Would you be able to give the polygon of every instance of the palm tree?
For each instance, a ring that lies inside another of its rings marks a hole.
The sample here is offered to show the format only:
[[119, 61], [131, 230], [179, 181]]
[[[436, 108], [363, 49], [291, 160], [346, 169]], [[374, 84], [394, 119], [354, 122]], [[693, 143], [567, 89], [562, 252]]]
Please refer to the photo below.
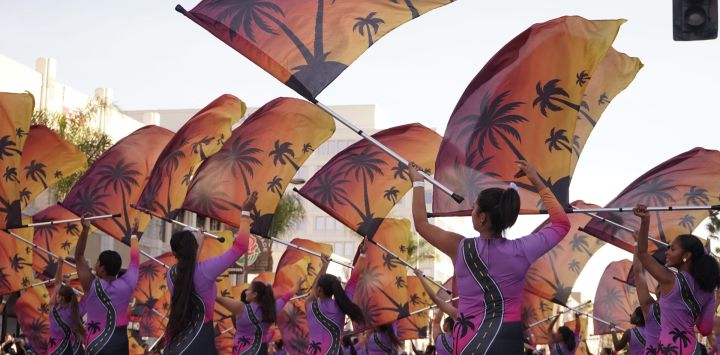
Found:
[[217, 184], [199, 184], [194, 186], [193, 194], [186, 197], [186, 204], [194, 206], [199, 214], [214, 218], [219, 215], [218, 211], [229, 211], [232, 204], [229, 200], [229, 195], [222, 190], [222, 185], [227, 182], [221, 182]]
[[311, 143], [308, 142], [303, 145], [302, 152], [306, 154], [310, 152], [314, 151], [314, 149]]
[[686, 214], [679, 220], [678, 225], [687, 229], [689, 234], [693, 231], [695, 224], [695, 217], [691, 215], [687, 214]]
[[23, 167], [26, 172], [26, 178], [30, 178], [36, 182], [40, 181], [43, 186], [45, 190], [48, 187], [45, 181], [46, 175], [45, 169], [46, 165], [33, 159], [29, 166]]
[[[669, 202], [676, 202], [671, 193], [676, 191], [675, 182], [669, 179], [664, 179], [663, 176], [655, 176], [647, 180], [636, 189], [632, 195], [628, 196], [629, 201], [637, 201], [637, 203], [645, 204], [651, 206], [661, 206], [665, 205]], [[656, 211], [657, 224], [659, 233], [662, 241], [666, 241], [666, 238], [662, 223], [660, 212]]]
[[4, 291], [9, 290], [12, 288], [9, 277], [10, 277], [10, 275], [5, 273], [5, 269], [4, 267], [0, 267], [0, 290]]
[[581, 147], [580, 136], [576, 135], [574, 135], [573, 138], [573, 142], [572, 149], [573, 153], [575, 153], [579, 158]]
[[21, 138], [27, 135], [23, 128], [19, 127], [15, 129], [15, 134], [17, 138]]
[[382, 156], [383, 152], [376, 150], [374, 146], [368, 146], [358, 153], [350, 153], [340, 164], [338, 170], [345, 171], [346, 176], [353, 173], [356, 181], [359, 181], [362, 176], [365, 213], [359, 213], [362, 221], [358, 226], [358, 233], [369, 237], [373, 235], [380, 221], [375, 219], [371, 210], [368, 192], [368, 180], [372, 184], [375, 178], [375, 174], [382, 176], [384, 174], [380, 166], [388, 164], [379, 156]]
[[17, 168], [8, 166], [7, 165], [5, 171], [3, 175], [5, 181], [8, 182], [12, 182], [19, 183], [19, 180], [17, 176]]
[[38, 337], [39, 339], [41, 334], [47, 334], [49, 330], [49, 327], [45, 320], [41, 318], [35, 318], [31, 323], [29, 327], [30, 331], [29, 333], [34, 335]]
[[79, 236], [80, 232], [79, 228], [77, 223], [69, 223], [65, 224], [65, 233], [76, 236]]
[[310, 352], [314, 355], [319, 353], [322, 351], [321, 344], [320, 342], [316, 341], [312, 341], [309, 345]]
[[602, 93], [598, 100], [598, 105], [604, 105], [609, 103], [610, 101], [606, 93]]
[[55, 179], [60, 179], [64, 176], [63, 175], [62, 171], [58, 170], [56, 170], [53, 175]]
[[379, 290], [391, 304], [392, 307], [388, 307], [378, 308], [379, 311], [390, 311], [398, 313], [397, 318], [405, 317], [410, 314], [409, 307], [409, 303], [407, 302], [403, 303], [399, 303], [382, 288]]
[[331, 209], [335, 209], [336, 205], [342, 206], [347, 203], [356, 210], [358, 214], [362, 215], [364, 213], [348, 199], [347, 193], [343, 186], [351, 181], [343, 178], [344, 173], [341, 168], [337, 173], [333, 172], [328, 172], [324, 174], [316, 174], [315, 177], [317, 177], [316, 184], [307, 185], [308, 191], [312, 198], [319, 200], [321, 205], [330, 207]]
[[516, 109], [524, 103], [517, 101], [504, 104], [503, 102], [511, 92], [507, 91], [490, 100], [489, 94], [486, 94], [481, 101], [478, 114], [468, 115], [460, 119], [459, 122], [465, 125], [459, 136], [461, 138], [468, 134], [470, 135], [467, 145], [467, 152], [473, 151], [472, 147], [474, 142], [476, 145], [476, 150], [479, 154], [481, 158], [485, 158], [485, 144], [487, 140], [495, 149], [500, 149], [500, 145], [497, 138], [501, 138], [505, 143], [513, 152], [519, 160], [525, 160], [523, 156], [509, 139], [507, 135], [511, 136], [519, 142], [521, 142], [521, 137], [514, 125], [520, 123], [529, 121], [520, 115], [510, 114]]
[[291, 147], [293, 143], [287, 142], [280, 143], [277, 139], [274, 144], [274, 149], [267, 155], [273, 158], [273, 164], [277, 167], [278, 162], [283, 165], [290, 163], [296, 171], [300, 168], [293, 160], [295, 156], [294, 152]]
[[190, 186], [189, 185], [193, 177], [193, 167], [190, 167], [190, 168], [187, 174], [183, 175], [183, 179], [182, 179], [181, 183], [186, 186]]
[[601, 299], [603, 307], [609, 310], [612, 310], [616, 308], [620, 310], [624, 310], [623, 303], [624, 297], [619, 289], [615, 288], [606, 288], [603, 293]]
[[390, 188], [384, 191], [384, 198], [391, 202], [393, 203], [391, 204], [396, 204], [397, 202], [399, 191], [395, 186], [391, 186]]
[[9, 258], [9, 262], [11, 267], [15, 272], [19, 272], [20, 270], [24, 270], [24, 266], [32, 266], [32, 264], [30, 263], [25, 262], [25, 259], [17, 254], [14, 254], [13, 257]]
[[87, 323], [86, 328], [88, 332], [88, 333], [92, 335], [100, 331], [100, 323], [96, 321], [91, 321]]
[[372, 46], [373, 42], [371, 30], [375, 35], [378, 32], [380, 25], [385, 23], [383, 19], [379, 18], [375, 18], [376, 12], [371, 12], [365, 17], [355, 17], [356, 22], [353, 26], [353, 33], [356, 29], [361, 36], [365, 37], [365, 32], [367, 32], [368, 40], [368, 47]]
[[124, 235], [124, 239], [129, 239], [132, 228], [126, 200], [126, 196], [131, 194], [134, 187], [141, 188], [135, 177], [142, 175], [138, 170], [132, 169], [136, 164], [133, 162], [127, 162], [123, 159], [113, 164], [111, 163], [101, 165], [98, 169], [98, 176], [97, 185], [103, 185], [103, 190], [107, 191], [111, 184], [115, 195], [120, 191], [123, 211], [123, 217], [125, 221], [124, 225], [117, 221], [117, 219], [113, 219]]
[[237, 139], [233, 140], [229, 147], [224, 147], [215, 155], [222, 165], [223, 169], [231, 169], [232, 177], [237, 178], [239, 173], [242, 178], [248, 196], [251, 192], [247, 176], [253, 177], [254, 173], [253, 166], [262, 166], [261, 161], [253, 156], [263, 150], [251, 146], [254, 141], [253, 139], [243, 140], [242, 137], [237, 137]]
[[16, 142], [11, 140], [9, 135], [4, 135], [6, 136], [0, 137], [0, 160], [3, 160], [5, 156], [11, 157], [17, 154], [21, 154], [21, 150], [15, 148]]
[[403, 288], [408, 287], [404, 278], [400, 276], [396, 276], [395, 281], [395, 286], [398, 288]]
[[281, 198], [282, 194], [282, 178], [278, 177], [279, 176], [274, 176], [271, 181], [267, 181], [267, 191], [277, 193]]
[[392, 270], [400, 264], [400, 263], [395, 256], [389, 253], [384, 253], [382, 258], [383, 260], [383, 264], [389, 271]]
[[28, 277], [26, 276], [24, 276], [21, 281], [21, 285], [26, 288], [30, 286], [30, 281]]
[[406, 180], [405, 181], [409, 180], [409, 173], [408, 166], [405, 164], [399, 161], [397, 161], [396, 166], [392, 167], [390, 171], [393, 171], [393, 177], [396, 179]]
[[572, 151], [568, 137], [566, 136], [567, 130], [563, 129], [555, 130], [555, 127], [552, 127], [550, 133], [550, 137], [545, 140], [545, 143], [548, 144], [548, 148], [549, 152], [553, 152], [554, 149], [559, 151], [564, 149], [571, 153]]
[[587, 240], [587, 236], [579, 233], [575, 233], [571, 241], [570, 242], [572, 251], [583, 252], [589, 256], [593, 256], [589, 249], [589, 244]]
[[357, 291], [360, 294], [368, 295], [384, 287], [380, 279], [382, 277], [382, 273], [378, 271], [376, 266], [367, 265], [361, 272], [358, 278], [357, 287]]
[[557, 102], [580, 113], [589, 121], [592, 126], [595, 126], [596, 122], [583, 110], [579, 104], [573, 103], [563, 98], [569, 98], [569, 94], [561, 87], [556, 85], [561, 81], [558, 79], [553, 79], [542, 85], [539, 81], [536, 85], [536, 92], [538, 96], [533, 100], [533, 107], [540, 105], [540, 110], [544, 117], [548, 117], [547, 110], [548, 109], [555, 112], [562, 111], [562, 107], [556, 105]]
[[191, 152], [194, 154], [199, 154], [200, 156], [201, 161], [203, 161], [207, 158], [205, 154], [203, 149], [203, 145], [207, 146], [211, 143], [214, 138], [215, 137], [211, 137], [205, 136], [203, 138], [196, 142], [192, 143], [191, 148]]
[[682, 353], [682, 350], [686, 348], [689, 344], [690, 340], [686, 332], [677, 328], [673, 328], [673, 330], [669, 333], [673, 336], [672, 337], [673, 342], [677, 344], [679, 339], [679, 346], [678, 346], [681, 353]]
[[587, 70], [582, 70], [582, 71], [576, 74], [576, 85], [580, 86], [580, 87], [584, 86], [584, 85], [587, 81], [591, 79], [591, 78], [587, 72], [585, 71]]
[[72, 245], [70, 241], [68, 240], [67, 240], [62, 243], [61, 244], [61, 249], [62, 249], [69, 253], [72, 248]]
[[699, 188], [696, 186], [692, 186], [688, 192], [683, 195], [686, 199], [686, 204], [691, 205], [705, 205], [709, 204], [710, 200], [707, 194], [708, 190], [703, 188]]
[[575, 259], [571, 259], [573, 260], [568, 264], [569, 269], [577, 274], [579, 274], [581, 267], [580, 262]]
[[461, 329], [461, 333], [460, 337], [465, 337], [467, 333], [468, 329], [472, 331], [476, 330], [475, 329], [475, 325], [472, 323], [472, 319], [476, 317], [474, 316], [465, 316], [464, 313], [460, 313], [460, 315], [457, 320], [457, 324]]
[[[408, 8], [411, 13], [412, 19], [414, 19], [420, 16], [420, 14], [418, 10], [413, 3], [412, 0], [404, 0], [405, 4]], [[393, 3], [397, 4], [400, 2], [397, 0], [389, 0]]]
[[26, 205], [30, 202], [32, 194], [27, 188], [28, 187], [25, 187], [20, 191], [19, 196], [20, 200]]
[[50, 251], [50, 240], [53, 236], [59, 229], [59, 225], [50, 224], [38, 226], [34, 228], [34, 232], [45, 239], [45, 247]]

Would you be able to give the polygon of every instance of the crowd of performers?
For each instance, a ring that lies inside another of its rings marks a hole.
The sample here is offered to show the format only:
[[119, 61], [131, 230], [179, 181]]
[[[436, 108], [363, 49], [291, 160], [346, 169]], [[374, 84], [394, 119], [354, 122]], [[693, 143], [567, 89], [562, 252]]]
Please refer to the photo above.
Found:
[[[552, 222], [535, 233], [513, 240], [504, 238], [504, 231], [515, 223], [520, 210], [520, 196], [514, 187], [485, 189], [476, 197], [471, 223], [480, 236], [468, 238], [430, 224], [427, 219], [423, 180], [414, 164], [410, 163], [410, 176], [413, 181], [413, 217], [416, 230], [424, 239], [454, 260], [458, 307], [437, 297], [423, 277], [418, 277], [440, 311], [433, 319], [435, 343], [423, 353], [452, 354], [525, 354], [521, 307], [526, 274], [532, 263], [554, 247], [569, 233], [570, 222], [563, 208], [530, 165], [518, 160], [518, 177], [527, 176], [539, 193]], [[715, 292], [720, 283], [720, 273], [716, 260], [708, 254], [699, 238], [689, 234], [675, 237], [667, 250], [664, 264], [654, 258], [648, 251], [649, 214], [644, 206], [638, 205], [633, 212], [641, 219], [633, 268], [640, 307], [632, 314], [631, 321], [636, 327], [612, 336], [615, 351], [628, 347], [628, 354], [689, 354], [714, 353], [717, 343], [711, 335], [715, 323]], [[166, 274], [171, 297], [169, 320], [162, 344], [163, 354], [216, 354], [212, 318], [216, 302], [227, 308], [236, 320], [233, 354], [284, 354], [282, 341], [273, 344], [267, 331], [278, 313], [297, 290], [276, 298], [270, 285], [254, 281], [238, 300], [216, 296], [215, 279], [247, 251], [250, 220], [249, 215], [258, 197], [254, 192], [243, 204], [243, 219], [232, 247], [224, 253], [202, 262], [196, 261], [203, 242], [202, 233], [185, 230], [173, 234], [170, 243], [177, 262]], [[139, 248], [137, 238], [131, 238], [130, 262], [126, 272], [119, 276], [122, 260], [115, 251], [102, 251], [92, 271], [84, 255], [90, 223], [84, 221], [75, 254], [79, 281], [85, 294], [79, 303], [69, 286], [56, 287], [52, 298], [49, 354], [128, 354], [127, 311], [138, 277]], [[400, 342], [391, 323], [351, 337], [344, 334], [346, 316], [358, 325], [363, 323], [363, 314], [336, 276], [326, 273], [330, 258], [323, 254], [321, 268], [307, 296], [306, 309], [309, 337], [315, 345], [308, 350], [308, 354], [391, 354], [399, 352]], [[578, 319], [573, 330], [564, 325], [552, 332], [551, 354], [574, 354], [580, 345]], [[712, 339], [709, 350], [697, 342], [694, 330]], [[647, 275], [657, 280], [656, 299], [649, 293]], [[100, 329], [91, 334], [84, 329], [82, 317]], [[55, 282], [59, 285], [64, 271], [59, 266]], [[679, 349], [676, 341], [680, 335], [684, 339]], [[555, 329], [556, 316], [548, 329]]]

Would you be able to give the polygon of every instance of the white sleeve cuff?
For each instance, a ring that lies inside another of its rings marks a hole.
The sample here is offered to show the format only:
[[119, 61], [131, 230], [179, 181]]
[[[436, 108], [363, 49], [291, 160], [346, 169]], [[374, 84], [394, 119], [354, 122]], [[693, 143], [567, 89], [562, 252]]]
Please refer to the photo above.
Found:
[[418, 187], [424, 188], [425, 186], [425, 182], [423, 181], [413, 181], [413, 188]]

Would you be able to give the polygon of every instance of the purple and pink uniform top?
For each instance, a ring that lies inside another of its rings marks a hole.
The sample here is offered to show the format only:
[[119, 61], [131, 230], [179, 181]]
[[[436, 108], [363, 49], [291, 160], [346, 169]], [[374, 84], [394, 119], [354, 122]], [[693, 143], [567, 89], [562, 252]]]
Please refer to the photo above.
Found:
[[[367, 343], [366, 350], [368, 355], [375, 355], [396, 354], [398, 353], [396, 345], [392, 341], [391, 337], [387, 334], [383, 332], [372, 332], [367, 339]], [[395, 323], [392, 330], [395, 331]]]
[[[455, 260], [455, 272], [459, 294], [458, 316], [453, 333], [455, 354], [485, 353], [491, 348], [504, 323], [521, 322], [521, 307], [526, 275], [532, 263], [558, 244], [568, 232], [571, 224], [564, 211], [550, 190], [545, 188], [539, 192], [550, 216], [550, 223], [539, 231], [518, 239], [511, 240], [495, 236], [465, 238], [459, 244]], [[522, 336], [520, 327], [517, 342], [520, 347]], [[474, 331], [466, 325], [472, 324]]]
[[661, 327], [658, 348], [658, 353], [670, 351], [675, 354], [682, 355], [700, 353], [694, 329], [696, 325], [702, 335], [708, 335], [712, 332], [715, 310], [714, 292], [703, 291], [688, 272], [678, 272], [675, 276], [675, 283], [672, 289], [667, 295], [663, 294], [659, 301], [661, 321]]
[[64, 354], [67, 349], [73, 349], [72, 353], [76, 353], [82, 345], [83, 339], [78, 339], [75, 335], [72, 328], [73, 318], [70, 307], [57, 305], [53, 305], [50, 312], [49, 339], [47, 353], [51, 355], [59, 355]]
[[[237, 318], [235, 324], [236, 332], [233, 339], [233, 354], [256, 354], [263, 343], [268, 344], [271, 340], [272, 334], [267, 331], [271, 324], [263, 321], [263, 316], [261, 310], [260, 305], [255, 303], [249, 303]], [[289, 300], [294, 294], [288, 293], [275, 301], [276, 314], [279, 314]]]
[[645, 340], [645, 353], [655, 354], [657, 352], [661, 328], [661, 317], [659, 303], [653, 302], [648, 309], [648, 314], [644, 314], [645, 324], [644, 332]]
[[324, 354], [333, 355], [342, 353], [341, 342], [345, 320], [345, 315], [343, 312], [332, 298], [327, 298], [323, 299], [316, 299], [306, 303], [306, 309], [307, 321], [309, 332], [309, 338], [308, 354]]
[[630, 337], [629, 342], [628, 355], [645, 355], [645, 348], [647, 344], [645, 327], [635, 327], [630, 329]]
[[119, 278], [109, 281], [96, 277], [92, 281], [90, 289], [85, 297], [84, 306], [86, 313], [86, 332], [85, 343], [88, 353], [96, 353], [105, 346], [113, 334], [116, 327], [126, 327], [128, 322], [128, 307], [138, 279], [139, 257], [139, 247], [137, 238], [130, 238], [130, 261], [126, 272]]

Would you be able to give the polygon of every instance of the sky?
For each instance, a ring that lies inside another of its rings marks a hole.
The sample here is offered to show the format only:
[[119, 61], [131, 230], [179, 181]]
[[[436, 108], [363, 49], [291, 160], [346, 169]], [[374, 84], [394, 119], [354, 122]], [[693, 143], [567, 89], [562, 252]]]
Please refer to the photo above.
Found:
[[[325, 104], [376, 104], [389, 120], [378, 124], [384, 127], [413, 122], [443, 130], [460, 94], [489, 58], [508, 41], [531, 25], [565, 15], [578, 15], [591, 19], [627, 19], [613, 46], [618, 50], [641, 59], [645, 65], [632, 84], [612, 102], [595, 128], [579, 160], [570, 191], [571, 200], [579, 199], [601, 205], [605, 204], [634, 179], [657, 164], [694, 147], [717, 149], [720, 121], [714, 105], [720, 103], [720, 92], [715, 85], [720, 79], [720, 41], [673, 42], [672, 37], [672, 11], [670, 2], [653, 0], [589, 0], [501, 1], [459, 0], [400, 27], [377, 42], [317, 97]], [[89, 94], [98, 86], [114, 89], [116, 105], [125, 110], [143, 109], [200, 108], [224, 92], [234, 94], [251, 106], [259, 106], [279, 96], [299, 96], [226, 45], [174, 10], [177, 2], [161, 0], [92, 1], [82, 0], [67, 2], [37, 0], [33, 1], [5, 1], [0, 4], [0, 53], [32, 68], [37, 57], [50, 56], [58, 61], [58, 81]], [[626, 256], [612, 247], [604, 247], [587, 266], [575, 288], [592, 293], [606, 262]], [[518, 236], [531, 232], [545, 217], [523, 216], [509, 234]], [[179, 1], [188, 10], [198, 2]], [[466, 236], [473, 235], [471, 226], [465, 223]]]

